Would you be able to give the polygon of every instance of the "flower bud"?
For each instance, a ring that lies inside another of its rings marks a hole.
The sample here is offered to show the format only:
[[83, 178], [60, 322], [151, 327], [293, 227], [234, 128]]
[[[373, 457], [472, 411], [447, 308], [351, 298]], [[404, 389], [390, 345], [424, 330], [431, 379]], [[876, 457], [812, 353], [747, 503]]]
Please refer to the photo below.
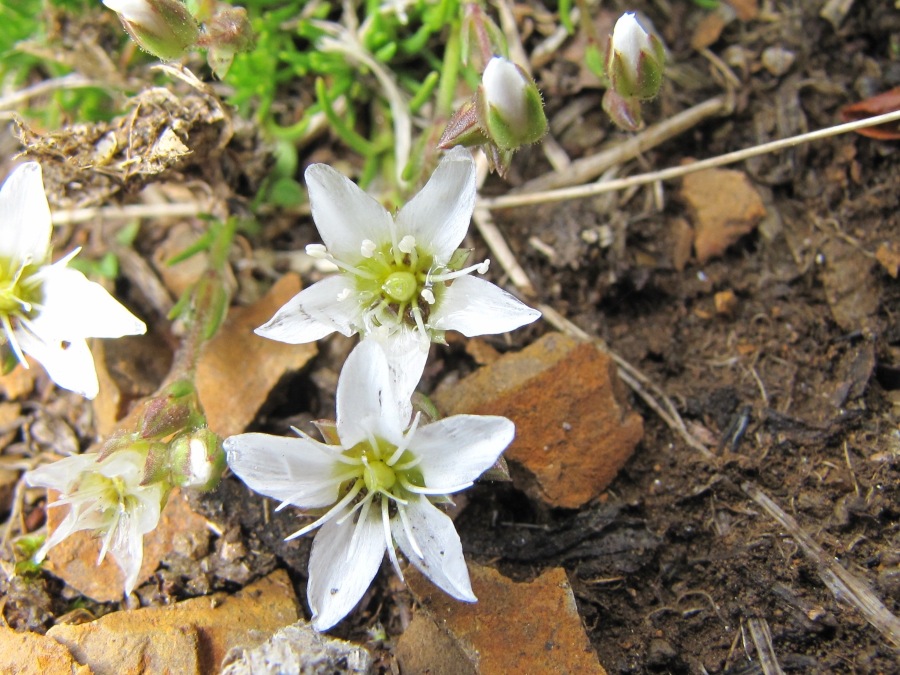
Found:
[[102, 0], [105, 5], [117, 13], [124, 27], [131, 37], [142, 49], [163, 60], [176, 59], [195, 44], [200, 34], [200, 27], [185, 6], [180, 0]]
[[207, 58], [208, 64], [219, 79], [223, 79], [227, 73], [236, 53], [250, 51], [254, 46], [255, 38], [247, 12], [244, 8], [225, 8], [216, 13], [206, 25], [206, 34], [204, 38], [204, 44], [208, 47]]
[[483, 72], [482, 83], [476, 96], [476, 105], [480, 125], [489, 139], [501, 150], [511, 151], [540, 140], [547, 132], [547, 122], [540, 93], [535, 83], [522, 68], [502, 57], [493, 57]]
[[225, 456], [218, 436], [205, 427], [176, 437], [169, 445], [169, 457], [172, 483], [184, 487], [190, 487], [207, 490], [216, 486], [225, 468]]
[[607, 54], [607, 72], [613, 90], [620, 96], [626, 99], [650, 100], [657, 95], [661, 86], [665, 57], [663, 46], [659, 39], [645, 30], [638, 21], [634, 13], [625, 13], [618, 19], [611, 37]]

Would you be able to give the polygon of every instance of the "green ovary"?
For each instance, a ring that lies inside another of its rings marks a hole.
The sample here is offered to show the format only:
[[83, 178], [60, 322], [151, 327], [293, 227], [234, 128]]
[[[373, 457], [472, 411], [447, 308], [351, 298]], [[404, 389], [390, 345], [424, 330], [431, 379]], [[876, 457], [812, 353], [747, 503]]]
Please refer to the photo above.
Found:
[[416, 277], [412, 272], [404, 271], [392, 272], [385, 280], [382, 285], [382, 291], [391, 299], [397, 302], [407, 302], [416, 296], [418, 289], [418, 285]]
[[393, 469], [381, 461], [373, 461], [368, 464], [364, 471], [364, 480], [367, 488], [370, 492], [381, 491], [390, 491], [396, 482], [397, 478], [396, 474]]
[[366, 493], [379, 493], [394, 499], [404, 500], [410, 496], [409, 491], [404, 487], [404, 483], [424, 487], [423, 475], [415, 466], [414, 457], [409, 451], [405, 451], [391, 466], [387, 463], [396, 451], [396, 447], [381, 439], [374, 439], [374, 444], [364, 441], [344, 452], [344, 456], [359, 462], [357, 475], [344, 483], [344, 490], [349, 489], [352, 484], [361, 479], [364, 483]]

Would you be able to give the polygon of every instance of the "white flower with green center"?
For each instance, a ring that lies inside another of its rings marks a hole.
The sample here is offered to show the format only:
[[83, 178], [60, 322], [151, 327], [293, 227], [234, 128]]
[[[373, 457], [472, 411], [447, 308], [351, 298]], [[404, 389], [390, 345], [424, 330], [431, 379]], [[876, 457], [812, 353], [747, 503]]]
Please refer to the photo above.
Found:
[[341, 620], [361, 599], [379, 568], [386, 552], [402, 580], [395, 544], [415, 567], [450, 595], [465, 602], [475, 602], [458, 534], [451, 519], [432, 503], [465, 488], [493, 464], [515, 436], [514, 424], [504, 417], [465, 415], [452, 416], [420, 427], [418, 414], [410, 425], [410, 401], [392, 382], [386, 355], [377, 342], [365, 339], [350, 354], [340, 375], [336, 397], [337, 421], [332, 445], [319, 442], [298, 431], [300, 438], [285, 438], [253, 433], [229, 437], [224, 444], [229, 466], [251, 489], [280, 501], [279, 509], [288, 505], [326, 511], [320, 517], [291, 535], [290, 540], [321, 527], [312, 547], [309, 565], [308, 597], [315, 629], [326, 630]]
[[467, 252], [458, 249], [468, 229], [476, 197], [475, 165], [467, 149], [455, 148], [446, 154], [425, 187], [394, 216], [355, 184], [327, 165], [313, 164], [306, 171], [312, 214], [324, 244], [307, 246], [308, 254], [328, 259], [341, 271], [303, 290], [279, 310], [271, 320], [255, 331], [261, 336], [295, 345], [315, 341], [336, 331], [348, 336], [358, 334], [380, 338], [392, 364], [404, 359], [413, 388], [422, 371], [429, 341], [442, 342], [446, 330], [455, 330], [469, 337], [509, 331], [536, 320], [541, 314], [493, 284], [470, 274], [487, 272], [488, 262], [464, 268]]
[[91, 337], [116, 337], [145, 333], [145, 325], [120, 304], [101, 286], [89, 280], [80, 272], [66, 266], [77, 253], [77, 249], [55, 263], [50, 263], [51, 214], [43, 188], [40, 164], [30, 162], [16, 168], [0, 189], [0, 347], [9, 349], [19, 362], [27, 368], [26, 353], [40, 362], [57, 385], [76, 392], [88, 398], [94, 398], [99, 390], [93, 359], [85, 339]]
[[141, 485], [147, 453], [134, 450], [125, 449], [115, 452], [100, 462], [98, 453], [87, 453], [66, 458], [50, 464], [43, 465], [24, 474], [29, 486], [49, 488], [60, 493], [58, 499], [50, 504], [49, 509], [69, 505], [69, 513], [55, 529], [35, 555], [36, 562], [42, 562], [49, 550], [77, 531], [91, 530], [103, 539], [97, 565], [101, 563], [109, 551], [125, 575], [124, 591], [130, 594], [136, 583], [143, 559], [143, 535], [155, 528], [159, 520], [164, 492], [162, 484]]

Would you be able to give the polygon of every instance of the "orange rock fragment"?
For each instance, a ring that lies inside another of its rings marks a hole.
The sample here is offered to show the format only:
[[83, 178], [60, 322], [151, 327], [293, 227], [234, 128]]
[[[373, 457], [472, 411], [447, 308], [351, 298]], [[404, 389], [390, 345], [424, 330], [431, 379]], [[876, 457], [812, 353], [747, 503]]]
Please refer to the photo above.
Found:
[[550, 569], [531, 582], [516, 583], [490, 568], [469, 564], [473, 589], [479, 600], [473, 604], [461, 603], [446, 595], [412, 569], [407, 576], [408, 587], [421, 605], [412, 622], [397, 644], [396, 655], [403, 673], [450, 673], [488, 675], [505, 675], [509, 673], [578, 673], [586, 675], [605, 675], [606, 671], [600, 663], [585, 633], [565, 571], [560, 568]]
[[701, 263], [724, 253], [727, 248], [738, 241], [741, 237], [753, 231], [767, 213], [761, 197], [745, 174], [735, 170], [710, 169], [685, 176], [680, 193], [691, 215], [694, 227], [694, 247], [697, 259]]
[[0, 672], [18, 675], [92, 675], [93, 671], [87, 665], [80, 665], [66, 647], [49, 637], [31, 632], [18, 632], [3, 626], [0, 630]]
[[298, 275], [291, 273], [282, 277], [261, 300], [252, 306], [232, 309], [220, 330], [205, 348], [198, 365], [196, 382], [200, 398], [212, 430], [223, 437], [243, 432], [252, 421], [272, 389], [285, 374], [301, 369], [317, 352], [316, 344], [291, 345], [260, 337], [252, 331], [267, 321], [291, 298], [300, 291], [300, 280]]
[[167, 607], [151, 607], [108, 614], [94, 621], [78, 625], [57, 625], [50, 629], [47, 635], [69, 649], [81, 663], [87, 664], [98, 675], [143, 675], [147, 673], [217, 673], [225, 656], [234, 647], [252, 648], [263, 642], [279, 628], [298, 621], [297, 600], [286, 572], [279, 570], [232, 595], [223, 592], [183, 601]]
[[550, 333], [520, 352], [507, 354], [493, 364], [482, 368], [449, 389], [437, 392], [432, 399], [446, 415], [463, 413], [503, 415], [516, 423], [516, 438], [503, 455], [513, 464], [512, 476], [517, 486], [552, 506], [577, 508], [600, 495], [630, 456], [643, 434], [642, 418], [627, 406], [625, 386], [619, 381], [612, 359], [594, 346], [558, 333]]

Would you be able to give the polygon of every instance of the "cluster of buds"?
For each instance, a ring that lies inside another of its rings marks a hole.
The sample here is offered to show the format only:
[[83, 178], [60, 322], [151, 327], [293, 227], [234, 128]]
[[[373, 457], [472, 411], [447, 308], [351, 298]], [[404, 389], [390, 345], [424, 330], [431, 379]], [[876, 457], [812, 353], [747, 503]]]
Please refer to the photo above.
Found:
[[610, 85], [603, 98], [603, 107], [614, 123], [624, 129], [631, 131], [637, 130], [642, 124], [640, 103], [657, 97], [661, 86], [665, 59], [664, 49], [660, 40], [641, 26], [634, 13], [625, 13], [617, 21], [607, 49], [606, 68]]
[[521, 67], [502, 57], [496, 56], [489, 61], [484, 71], [481, 83], [472, 99], [464, 104], [452, 117], [441, 137], [439, 147], [445, 150], [455, 146], [483, 146], [492, 169], [503, 175], [507, 172], [513, 153], [519, 148], [537, 142], [546, 134], [548, 126], [541, 96], [534, 81]]
[[206, 48], [209, 65], [220, 80], [227, 72], [236, 53], [252, 49], [254, 41], [252, 29], [245, 9], [224, 6], [210, 16], [203, 26], [191, 13], [181, 0], [103, 0], [104, 5], [117, 13], [125, 29], [138, 46], [149, 53], [165, 61], [177, 59], [194, 47]]

